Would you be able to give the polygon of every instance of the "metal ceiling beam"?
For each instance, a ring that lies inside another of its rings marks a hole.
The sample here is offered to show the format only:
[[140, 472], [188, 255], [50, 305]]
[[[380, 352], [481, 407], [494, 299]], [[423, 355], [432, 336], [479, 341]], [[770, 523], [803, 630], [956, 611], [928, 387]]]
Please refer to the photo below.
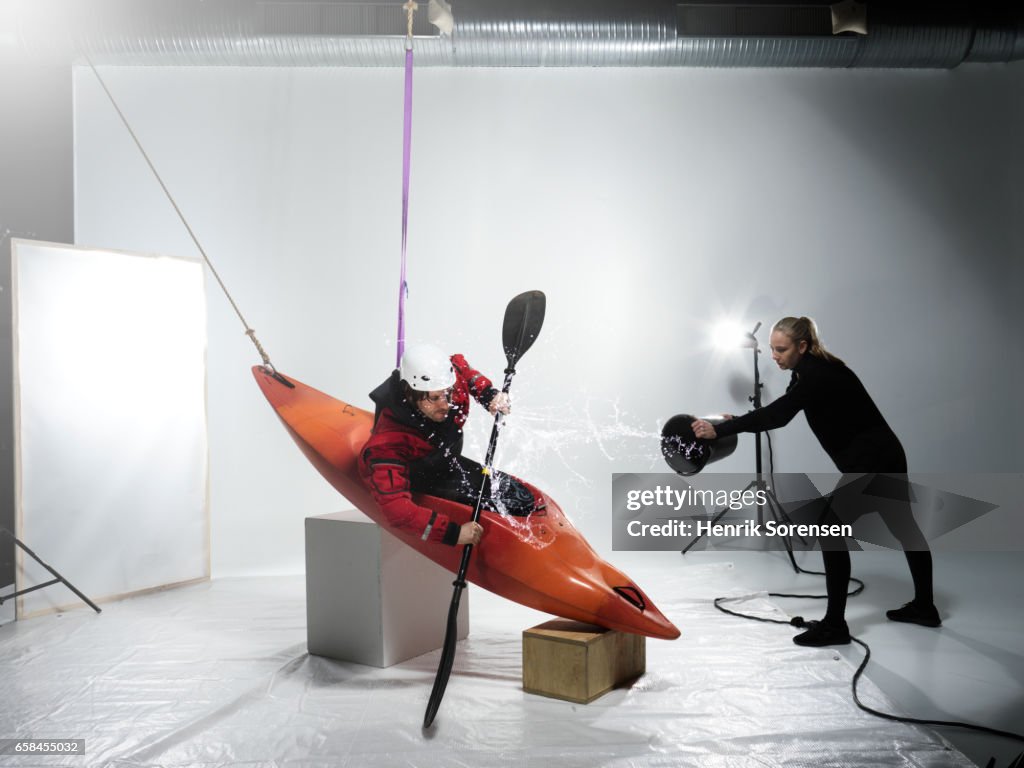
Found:
[[[426, 1], [416, 15], [414, 46], [419, 66], [483, 67], [783, 67], [952, 68], [966, 62], [1006, 62], [1024, 59], [1024, 9], [1015, 4], [859, 2], [676, 2], [669, 0], [529, 0], [453, 0], [454, 30], [445, 37], [426, 21]], [[24, 55], [72, 60], [86, 53], [97, 63], [133, 65], [222, 66], [402, 66], [406, 25], [401, 0], [5, 0], [0, 18], [0, 46], [17, 47]]]

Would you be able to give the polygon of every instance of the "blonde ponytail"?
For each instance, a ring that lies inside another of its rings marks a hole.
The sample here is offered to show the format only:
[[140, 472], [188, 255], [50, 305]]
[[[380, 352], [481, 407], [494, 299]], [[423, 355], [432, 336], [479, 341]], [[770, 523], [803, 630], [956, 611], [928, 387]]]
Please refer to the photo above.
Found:
[[778, 331], [786, 335], [796, 343], [807, 342], [807, 353], [821, 359], [842, 364], [841, 360], [826, 350], [820, 339], [814, 320], [808, 317], [793, 317], [789, 316], [780, 319], [772, 327], [773, 332]]

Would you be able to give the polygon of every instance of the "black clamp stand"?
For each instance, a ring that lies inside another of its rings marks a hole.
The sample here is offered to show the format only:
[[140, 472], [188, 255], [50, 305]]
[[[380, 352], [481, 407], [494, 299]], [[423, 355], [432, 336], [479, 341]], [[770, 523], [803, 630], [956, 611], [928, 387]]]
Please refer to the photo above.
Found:
[[40, 584], [29, 587], [0, 597], [1, 606], [5, 601], [58, 583], [62, 583], [97, 613], [101, 613], [101, 609], [52, 567], [45, 562], [6, 528], [0, 527], [0, 536], [5, 536], [11, 539], [14, 543], [54, 576], [55, 578]]
[[[765, 479], [763, 469], [761, 433], [755, 432], [755, 478], [748, 483], [743, 492], [751, 490], [763, 493], [767, 503], [763, 506], [760, 502], [756, 503], [758, 524], [764, 521], [764, 507], [767, 506], [773, 520], [777, 522], [789, 521], [789, 517], [774, 492]], [[763, 385], [760, 379], [759, 368], [760, 347], [755, 335], [761, 326], [759, 321], [751, 332], [747, 333], [744, 346], [752, 349], [753, 355], [754, 383], [753, 394], [748, 397], [755, 411], [763, 406], [761, 394]], [[795, 560], [790, 539], [787, 535], [785, 539], [786, 551], [795, 572], [799, 573], [799, 568]], [[712, 520], [711, 525], [715, 524], [731, 510], [727, 505], [717, 512]], [[681, 552], [685, 555], [705, 534], [701, 534], [694, 538]], [[807, 542], [801, 536], [801, 541]], [[730, 447], [728, 453], [733, 452]], [[761, 499], [760, 494], [755, 497]]]
[[[772, 519], [778, 522], [789, 522], [790, 518], [782, 506], [774, 492], [767, 483], [759, 471], [757, 477], [749, 482], [744, 489], [743, 493], [750, 490], [763, 492], [766, 500], [766, 504], [757, 503], [758, 517], [759, 524], [764, 519], [763, 508], [767, 506]], [[800, 572], [794, 556], [790, 536], [786, 535], [783, 539], [788, 557], [796, 573]], [[716, 525], [729, 511], [736, 511], [727, 506], [719, 510], [712, 519], [710, 526]], [[692, 539], [681, 552], [684, 555], [694, 547], [700, 539], [707, 535], [702, 533]], [[800, 537], [801, 541], [806, 544], [806, 540]], [[758, 434], [758, 444], [760, 439]]]

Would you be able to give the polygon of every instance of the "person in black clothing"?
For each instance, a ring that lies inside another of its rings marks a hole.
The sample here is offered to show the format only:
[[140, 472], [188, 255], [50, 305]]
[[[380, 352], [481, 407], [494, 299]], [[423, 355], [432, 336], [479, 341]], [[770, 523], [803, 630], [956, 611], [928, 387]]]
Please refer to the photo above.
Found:
[[[715, 425], [703, 420], [693, 422], [692, 427], [697, 438], [712, 439], [742, 432], [761, 432], [784, 426], [800, 411], [804, 411], [809, 426], [838, 469], [844, 473], [877, 473], [906, 474], [907, 462], [902, 446], [854, 372], [839, 359], [825, 350], [812, 319], [806, 317], [784, 317], [773, 326], [770, 341], [772, 357], [781, 369], [793, 371], [785, 394], [766, 406]], [[845, 540], [822, 539], [822, 550], [826, 576], [827, 608], [824, 618], [793, 639], [798, 645], [821, 646], [850, 643], [850, 634], [844, 618], [851, 563]], [[942, 623], [933, 602], [931, 553], [914, 525], [913, 549], [908, 548], [907, 533], [896, 533], [891, 521], [882, 517], [903, 543], [914, 586], [915, 598], [902, 607], [887, 612], [888, 619], [935, 627]]]

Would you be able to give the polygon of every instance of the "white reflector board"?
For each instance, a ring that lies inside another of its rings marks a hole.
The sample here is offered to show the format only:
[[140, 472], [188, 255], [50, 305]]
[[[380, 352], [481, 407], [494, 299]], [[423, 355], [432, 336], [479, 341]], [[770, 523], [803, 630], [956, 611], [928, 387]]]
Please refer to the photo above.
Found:
[[[14, 365], [16, 536], [94, 602], [209, 577], [208, 466], [205, 398], [206, 314], [202, 264], [196, 261], [18, 240], [12, 242]], [[18, 618], [82, 604], [63, 584], [56, 584], [18, 598]], [[52, 576], [19, 549], [15, 586], [20, 590], [50, 580]]]

